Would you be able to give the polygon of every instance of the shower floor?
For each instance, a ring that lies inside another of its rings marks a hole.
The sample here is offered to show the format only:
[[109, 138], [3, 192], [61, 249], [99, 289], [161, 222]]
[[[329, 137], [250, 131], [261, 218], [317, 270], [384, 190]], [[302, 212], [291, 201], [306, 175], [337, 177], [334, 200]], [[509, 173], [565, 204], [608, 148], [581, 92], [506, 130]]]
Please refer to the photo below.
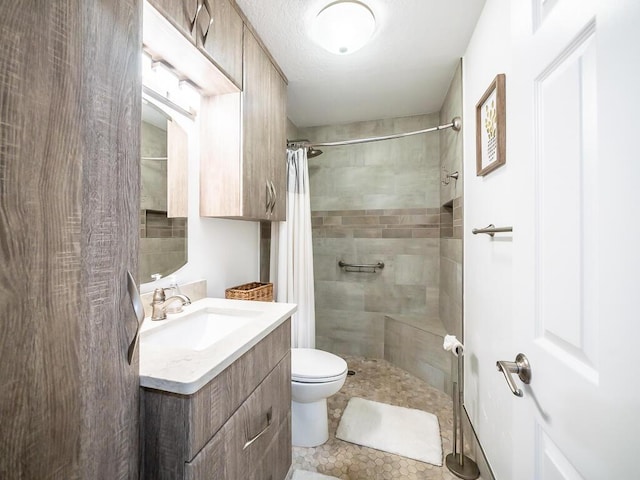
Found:
[[315, 448], [293, 447], [293, 468], [304, 470], [313, 471], [345, 480], [385, 480], [392, 479], [425, 480], [458, 480], [445, 466], [440, 467], [335, 439], [335, 433], [343, 411], [351, 397], [358, 397], [399, 406], [419, 409], [435, 414], [438, 418], [442, 435], [443, 452], [445, 456], [452, 451], [452, 401], [446, 394], [430, 386], [423, 381], [384, 360], [367, 359], [360, 357], [343, 355], [349, 368], [358, 372], [353, 376], [348, 376], [342, 390], [328, 400], [329, 430], [329, 439], [327, 443]]

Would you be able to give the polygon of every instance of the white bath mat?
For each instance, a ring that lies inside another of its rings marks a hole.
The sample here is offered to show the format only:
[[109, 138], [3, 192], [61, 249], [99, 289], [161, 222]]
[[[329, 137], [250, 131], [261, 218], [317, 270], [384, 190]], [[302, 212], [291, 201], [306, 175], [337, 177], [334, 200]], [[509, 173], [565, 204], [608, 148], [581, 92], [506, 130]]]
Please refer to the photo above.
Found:
[[438, 466], [442, 466], [442, 445], [438, 420], [435, 415], [419, 410], [395, 406], [353, 397], [349, 401], [341, 419], [335, 436], [342, 440], [399, 455]]
[[340, 480], [332, 476], [328, 476], [314, 472], [305, 471], [295, 469], [291, 480]]

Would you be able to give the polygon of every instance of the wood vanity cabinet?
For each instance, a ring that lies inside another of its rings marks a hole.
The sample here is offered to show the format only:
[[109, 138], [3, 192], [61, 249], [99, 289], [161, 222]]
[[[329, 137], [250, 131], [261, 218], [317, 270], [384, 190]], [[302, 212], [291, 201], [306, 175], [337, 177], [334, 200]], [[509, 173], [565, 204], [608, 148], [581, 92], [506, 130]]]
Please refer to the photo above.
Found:
[[242, 89], [242, 52], [243, 20], [229, 0], [147, 0], [172, 23], [174, 27], [200, 49], [202, 53], [228, 76], [238, 87]]
[[289, 471], [292, 453], [291, 434], [290, 320], [287, 320], [193, 395], [184, 395], [144, 388], [141, 395], [142, 461], [140, 478], [152, 480], [235, 480], [244, 479], [267, 480], [283, 480]]
[[286, 136], [286, 83], [250, 30], [245, 26], [243, 43], [244, 47], [243, 92], [204, 98], [201, 105], [202, 130], [201, 137], [204, 141], [201, 146], [201, 181], [200, 214], [206, 216], [278, 221], [285, 220]]

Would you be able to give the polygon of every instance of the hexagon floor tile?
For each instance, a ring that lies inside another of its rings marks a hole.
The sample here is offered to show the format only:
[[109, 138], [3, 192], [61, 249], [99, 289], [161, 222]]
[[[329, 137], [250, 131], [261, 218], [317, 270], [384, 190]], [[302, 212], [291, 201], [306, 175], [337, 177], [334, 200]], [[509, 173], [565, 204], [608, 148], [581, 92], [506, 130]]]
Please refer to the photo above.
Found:
[[445, 466], [440, 467], [336, 439], [335, 434], [340, 419], [349, 399], [354, 396], [385, 403], [427, 411], [436, 415], [439, 421], [443, 445], [443, 451], [445, 456], [452, 451], [452, 400], [446, 394], [428, 385], [423, 381], [384, 360], [369, 359], [344, 355], [349, 368], [356, 371], [356, 375], [348, 377], [341, 391], [328, 399], [329, 431], [329, 440], [324, 444], [315, 448], [293, 447], [293, 468], [316, 472], [336, 477], [342, 480], [388, 480], [395, 479], [418, 480], [458, 480]]

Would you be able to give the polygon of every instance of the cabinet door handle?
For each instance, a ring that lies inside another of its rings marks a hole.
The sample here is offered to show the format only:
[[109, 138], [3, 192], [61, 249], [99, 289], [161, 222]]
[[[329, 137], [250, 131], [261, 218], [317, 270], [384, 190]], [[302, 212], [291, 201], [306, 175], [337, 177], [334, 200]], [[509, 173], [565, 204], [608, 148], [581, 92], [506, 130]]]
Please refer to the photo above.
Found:
[[191, 33], [193, 34], [195, 28], [197, 23], [197, 20], [202, 9], [204, 0], [197, 0], [197, 2], [196, 11], [192, 21], [191, 20], [190, 29]]
[[270, 407], [266, 414], [267, 423], [265, 427], [257, 434], [250, 439], [246, 441], [246, 442], [243, 447], [243, 451], [256, 441], [265, 433], [266, 433], [270, 426], [272, 422], [272, 407]]
[[209, 16], [209, 20], [205, 31], [203, 34], [202, 39], [202, 43], [203, 47], [206, 44], [208, 35], [212, 24], [213, 24], [214, 18], [212, 13], [212, 9], [210, 8], [208, 4], [208, 0], [202, 0], [202, 4], [206, 11]]
[[265, 213], [268, 214], [270, 213], [270, 208], [272, 200], [272, 196], [273, 194], [268, 179], [265, 183], [266, 187], [266, 198]]
[[277, 199], [277, 195], [274, 183], [272, 182], [274, 181], [270, 181], [271, 187], [273, 194], [273, 198], [271, 208], [270, 210], [273, 215], [274, 208], [276, 204]]
[[144, 308], [134, 279], [131, 273], [127, 270], [127, 285], [128, 291], [132, 305], [137, 321], [137, 325], [135, 335], [128, 348], [127, 357], [128, 363], [131, 364], [139, 338], [140, 328], [144, 319]]

